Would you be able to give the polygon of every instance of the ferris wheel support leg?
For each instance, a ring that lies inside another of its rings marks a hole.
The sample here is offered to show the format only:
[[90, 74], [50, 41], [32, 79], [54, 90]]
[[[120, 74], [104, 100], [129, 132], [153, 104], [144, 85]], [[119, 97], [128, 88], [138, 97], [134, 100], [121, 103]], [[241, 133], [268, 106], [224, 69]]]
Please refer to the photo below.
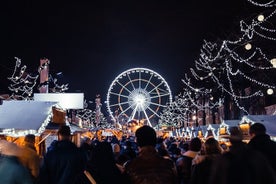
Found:
[[144, 109], [143, 111], [145, 115], [149, 126], [152, 127], [152, 124], [151, 124], [146, 112], [145, 111]]

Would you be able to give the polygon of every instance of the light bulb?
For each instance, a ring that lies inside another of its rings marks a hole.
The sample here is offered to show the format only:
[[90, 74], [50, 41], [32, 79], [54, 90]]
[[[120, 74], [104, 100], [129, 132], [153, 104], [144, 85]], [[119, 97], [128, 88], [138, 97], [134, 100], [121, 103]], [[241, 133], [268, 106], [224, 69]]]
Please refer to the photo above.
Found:
[[245, 46], [246, 51], [247, 50], [250, 50], [252, 47], [253, 46], [249, 43], [248, 42]]
[[267, 90], [267, 94], [270, 95], [272, 95], [274, 93], [273, 88], [272, 90], [271, 88]]
[[257, 18], [258, 21], [260, 22], [264, 21], [264, 15], [259, 15]]
[[274, 66], [272, 67], [276, 68], [276, 58], [274, 58], [270, 60], [270, 63]]

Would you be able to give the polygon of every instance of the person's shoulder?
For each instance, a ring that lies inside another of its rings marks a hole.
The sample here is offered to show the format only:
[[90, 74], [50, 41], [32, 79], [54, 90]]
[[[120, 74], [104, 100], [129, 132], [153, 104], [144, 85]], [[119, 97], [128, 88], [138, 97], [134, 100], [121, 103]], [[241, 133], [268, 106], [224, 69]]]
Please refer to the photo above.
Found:
[[183, 155], [182, 155], [176, 160], [176, 164], [180, 164], [184, 162], [185, 157], [188, 157]]
[[175, 162], [170, 158], [159, 157], [161, 158], [159, 159], [163, 161], [160, 161], [167, 165], [171, 166], [175, 166]]
[[276, 146], [276, 141], [270, 139], [270, 141], [269, 141], [272, 146]]
[[268, 148], [272, 153], [276, 153], [276, 142], [272, 140], [271, 139], [268, 147]]

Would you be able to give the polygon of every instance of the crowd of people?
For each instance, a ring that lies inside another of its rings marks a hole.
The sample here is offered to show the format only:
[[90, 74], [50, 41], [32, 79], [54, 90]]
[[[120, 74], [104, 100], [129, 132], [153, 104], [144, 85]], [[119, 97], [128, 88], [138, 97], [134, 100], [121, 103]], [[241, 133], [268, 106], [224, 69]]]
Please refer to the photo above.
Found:
[[272, 141], [266, 133], [266, 129], [264, 125], [260, 123], [255, 123], [250, 126], [249, 132], [251, 139], [247, 144], [243, 140], [243, 134], [238, 127], [230, 127], [230, 139], [231, 146], [225, 148], [225, 144], [220, 144], [214, 137], [210, 137], [205, 140], [195, 137], [190, 140], [178, 139], [171, 137], [165, 139], [157, 136], [155, 130], [149, 126], [143, 126], [137, 129], [134, 136], [124, 137], [119, 140], [114, 136], [101, 140], [96, 139], [83, 141], [79, 148], [71, 141], [71, 132], [70, 127], [65, 125], [60, 127], [57, 134], [57, 140], [52, 142], [44, 156], [40, 159], [35, 148], [35, 139], [34, 135], [26, 135], [24, 141], [24, 145], [19, 146], [14, 143], [4, 140], [0, 140], [0, 183], [11, 184], [90, 184], [109, 184], [113, 183], [140, 184], [253, 184], [276, 184], [276, 142]]

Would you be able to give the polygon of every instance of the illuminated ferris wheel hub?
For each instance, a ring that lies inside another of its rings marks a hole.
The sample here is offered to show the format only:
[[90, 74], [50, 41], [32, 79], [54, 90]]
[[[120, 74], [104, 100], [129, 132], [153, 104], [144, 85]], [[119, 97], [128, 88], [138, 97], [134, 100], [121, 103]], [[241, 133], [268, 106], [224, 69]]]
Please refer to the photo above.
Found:
[[134, 109], [136, 108], [138, 112], [140, 112], [148, 108], [150, 104], [150, 95], [146, 90], [142, 89], [136, 89], [132, 91], [129, 96], [128, 101], [131, 108]]
[[[107, 108], [109, 113], [113, 120], [121, 124], [135, 120], [146, 122], [146, 124], [152, 126], [152, 123], [160, 118], [160, 114], [163, 109], [167, 104], [172, 102], [172, 98], [171, 91], [167, 83], [163, 77], [154, 71], [146, 68], [134, 68], [125, 71], [118, 75], [113, 81], [109, 88], [107, 95]], [[116, 114], [113, 112], [117, 112]]]

